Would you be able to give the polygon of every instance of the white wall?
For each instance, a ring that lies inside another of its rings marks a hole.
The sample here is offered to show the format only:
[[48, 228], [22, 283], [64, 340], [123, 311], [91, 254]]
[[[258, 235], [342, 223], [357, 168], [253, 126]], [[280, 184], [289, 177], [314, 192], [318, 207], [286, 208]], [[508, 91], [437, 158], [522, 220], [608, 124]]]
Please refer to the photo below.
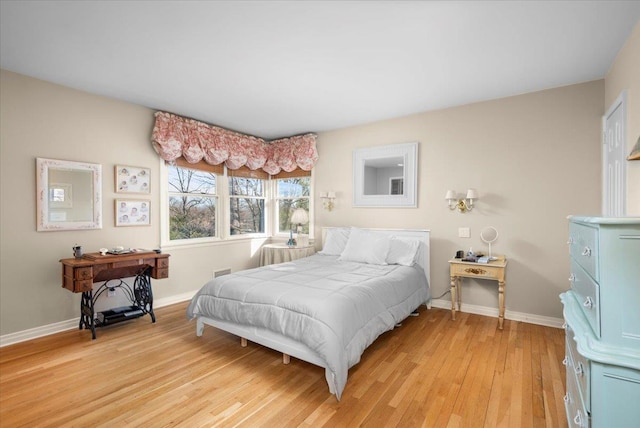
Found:
[[[150, 141], [154, 112], [150, 109], [86, 93], [2, 70], [0, 74], [0, 171], [1, 177], [0, 256], [0, 336], [74, 319], [79, 316], [80, 295], [61, 288], [61, 258], [73, 257], [71, 247], [75, 244], [82, 245], [85, 252], [95, 252], [102, 247], [109, 248], [120, 245], [127, 247], [156, 248], [159, 244], [159, 158], [152, 148]], [[103, 228], [99, 230], [36, 232], [35, 170], [37, 157], [100, 163], [103, 171]], [[259, 243], [244, 240], [216, 246], [170, 249], [170, 279], [152, 282], [155, 300], [168, 299], [193, 292], [212, 276], [215, 269], [231, 267], [234, 271], [257, 265]], [[129, 165], [151, 169], [151, 227], [114, 227], [114, 200], [124, 196], [114, 192], [114, 165]]]
[[[319, 200], [316, 204], [316, 220], [320, 227], [352, 225], [365, 227], [426, 228], [432, 231], [431, 277], [433, 294], [437, 296], [449, 287], [448, 262], [458, 249], [487, 250], [479, 238], [481, 227], [495, 226], [501, 234], [494, 246], [494, 252], [508, 256], [506, 300], [507, 310], [556, 318], [562, 317], [558, 295], [568, 288], [567, 214], [596, 215], [600, 210], [600, 121], [603, 110], [604, 82], [600, 80], [582, 84], [421, 114], [340, 130], [318, 133], [319, 160], [315, 170], [316, 192], [333, 190], [337, 192], [336, 208], [331, 212], [323, 210]], [[418, 204], [417, 209], [352, 208], [352, 151], [357, 148], [407, 142], [419, 141]], [[479, 281], [463, 290], [463, 303], [497, 308], [497, 288], [495, 282]], [[463, 192], [470, 187], [476, 187], [481, 197], [474, 211], [463, 214], [450, 210], [444, 198], [448, 188]], [[459, 227], [470, 227], [472, 238], [466, 239], [457, 237]]]

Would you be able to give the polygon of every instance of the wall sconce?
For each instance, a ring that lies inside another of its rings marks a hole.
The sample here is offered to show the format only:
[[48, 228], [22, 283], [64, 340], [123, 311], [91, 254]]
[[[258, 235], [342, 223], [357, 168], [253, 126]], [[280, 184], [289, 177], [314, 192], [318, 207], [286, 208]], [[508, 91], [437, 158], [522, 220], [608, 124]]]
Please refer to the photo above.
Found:
[[320, 197], [322, 200], [323, 204], [323, 208], [329, 211], [332, 211], [335, 205], [335, 200], [336, 196], [335, 192], [331, 191], [327, 192], [322, 192], [320, 193]]
[[447, 191], [445, 198], [448, 202], [450, 210], [458, 209], [462, 213], [473, 210], [474, 204], [474, 200], [479, 199], [476, 189], [469, 188], [465, 198], [458, 198], [455, 191], [451, 190]]

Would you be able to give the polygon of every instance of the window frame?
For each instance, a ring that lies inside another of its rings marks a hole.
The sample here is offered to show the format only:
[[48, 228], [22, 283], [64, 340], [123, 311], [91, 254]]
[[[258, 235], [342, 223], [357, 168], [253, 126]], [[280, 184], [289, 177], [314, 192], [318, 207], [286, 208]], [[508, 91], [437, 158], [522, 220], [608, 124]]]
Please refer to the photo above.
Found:
[[289, 230], [285, 231], [279, 231], [279, 201], [285, 199], [308, 199], [308, 204], [309, 208], [308, 212], [309, 218], [309, 232], [310, 240], [314, 235], [314, 211], [313, 200], [314, 190], [313, 169], [308, 177], [310, 178], [309, 192], [309, 196], [304, 196], [292, 198], [282, 198], [278, 196], [278, 181], [297, 177], [272, 178], [272, 201], [273, 209], [272, 236], [278, 238], [289, 238]]
[[[241, 240], [262, 239], [287, 240], [290, 231], [279, 233], [277, 224], [278, 220], [277, 178], [270, 176], [264, 180], [265, 222], [265, 232], [235, 235], [230, 235], [230, 199], [228, 170], [225, 165], [223, 173], [216, 175], [217, 212], [216, 237], [208, 237], [174, 240], [170, 240], [170, 226], [168, 172], [168, 168], [166, 162], [160, 158], [159, 178], [160, 202], [160, 248], [204, 246], [226, 244]], [[312, 169], [310, 177], [309, 213], [309, 235], [312, 242], [314, 235], [314, 174]]]

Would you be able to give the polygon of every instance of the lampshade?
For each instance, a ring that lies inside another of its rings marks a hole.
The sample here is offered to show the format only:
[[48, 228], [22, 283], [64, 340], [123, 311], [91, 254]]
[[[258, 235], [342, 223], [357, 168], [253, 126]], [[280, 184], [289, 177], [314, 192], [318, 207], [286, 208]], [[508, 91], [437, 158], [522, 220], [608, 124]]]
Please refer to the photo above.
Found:
[[294, 211], [292, 216], [291, 219], [291, 223], [294, 224], [306, 224], [309, 222], [309, 218], [307, 212], [307, 211], [302, 208], [299, 208]]
[[446, 194], [445, 199], [449, 200], [451, 199], [455, 199], [456, 197], [455, 192], [452, 190], [448, 190]]
[[334, 198], [336, 197], [336, 193], [333, 191], [329, 191], [327, 195], [330, 198]]
[[467, 189], [467, 193], [466, 198], [469, 199], [478, 199], [478, 195], [476, 189], [472, 188]]

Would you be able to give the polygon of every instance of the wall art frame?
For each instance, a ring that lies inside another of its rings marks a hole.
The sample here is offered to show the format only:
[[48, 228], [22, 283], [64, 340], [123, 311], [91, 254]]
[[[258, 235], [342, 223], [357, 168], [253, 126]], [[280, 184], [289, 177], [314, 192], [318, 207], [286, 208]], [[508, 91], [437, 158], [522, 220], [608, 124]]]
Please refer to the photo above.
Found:
[[141, 194], [150, 194], [150, 183], [151, 169], [149, 168], [121, 165], [116, 165], [114, 174], [115, 180], [115, 193]]
[[141, 226], [150, 226], [150, 219], [151, 201], [148, 199], [115, 199], [115, 226], [118, 227]]

